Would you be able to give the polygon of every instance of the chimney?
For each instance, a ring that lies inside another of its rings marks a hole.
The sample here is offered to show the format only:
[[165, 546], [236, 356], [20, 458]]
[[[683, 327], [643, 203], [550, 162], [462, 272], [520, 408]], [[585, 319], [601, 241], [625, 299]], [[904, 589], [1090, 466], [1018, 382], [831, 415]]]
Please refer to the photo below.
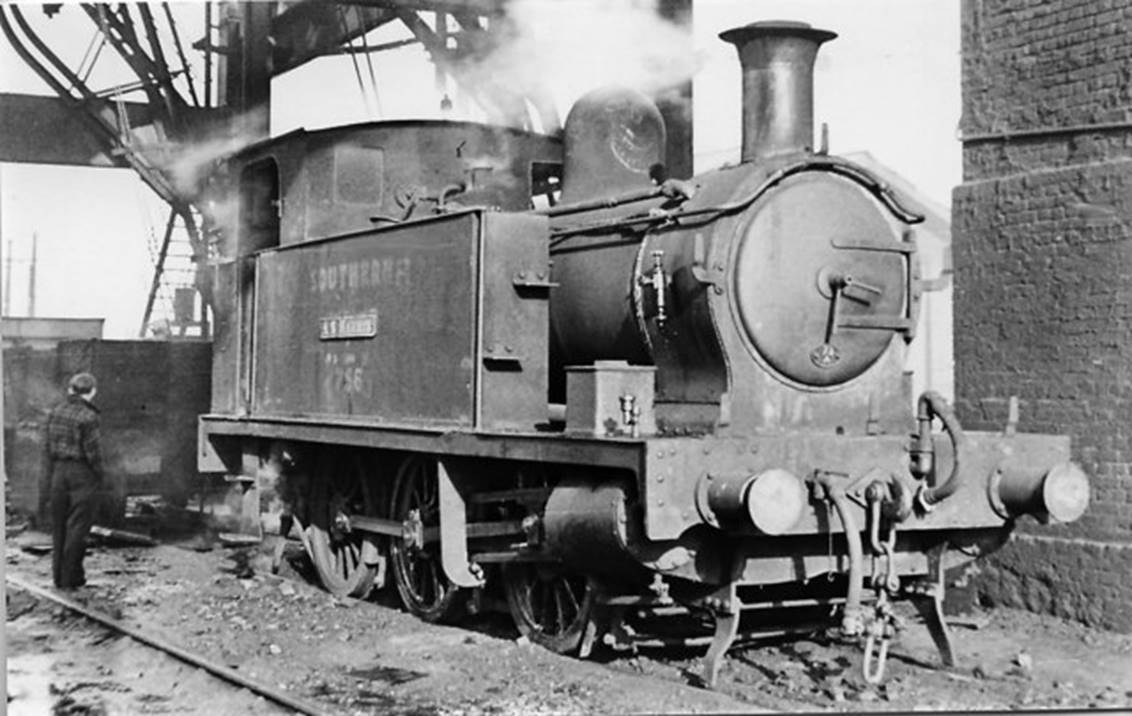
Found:
[[810, 150], [813, 146], [813, 67], [819, 45], [836, 37], [836, 33], [811, 27], [808, 23], [785, 21], [755, 22], [720, 33], [720, 39], [736, 45], [742, 69], [743, 94], [742, 161], [756, 161], [777, 155]]

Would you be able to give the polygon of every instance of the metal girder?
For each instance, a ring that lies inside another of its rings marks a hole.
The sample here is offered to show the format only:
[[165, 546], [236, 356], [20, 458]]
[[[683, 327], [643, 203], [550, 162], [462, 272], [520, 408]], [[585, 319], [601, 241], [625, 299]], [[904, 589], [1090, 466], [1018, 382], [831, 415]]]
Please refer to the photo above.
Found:
[[269, 137], [269, 112], [271, 97], [272, 47], [271, 27], [275, 14], [274, 4], [265, 2], [222, 2], [221, 7], [219, 28], [220, 46], [225, 49], [218, 52], [217, 67], [219, 78], [218, 92], [221, 104], [233, 113], [233, 129], [250, 143]]
[[169, 179], [149, 162], [147, 158], [123, 142], [121, 130], [114, 115], [107, 117], [96, 104], [100, 100], [71, 69], [59, 59], [35, 33], [28, 24], [17, 5], [0, 6], [0, 27], [17, 53], [56, 93], [75, 113], [95, 137], [113, 152], [121, 151], [121, 156], [162, 199], [174, 206], [183, 207], [185, 202]]
[[395, 19], [395, 13], [388, 8], [354, 4], [301, 2], [290, 5], [272, 20], [270, 30], [274, 43], [272, 51], [272, 73], [278, 75], [301, 65], [317, 57], [338, 52], [339, 47]]
[[[201, 109], [172, 11], [163, 3], [165, 30], [171, 37], [182, 69], [172, 71], [163, 44], [163, 34], [150, 4], [139, 4], [136, 11], [141, 23], [137, 27], [127, 4], [82, 4], [81, 9], [96, 26], [101, 40], [92, 56], [93, 41], [82, 61], [75, 67], [58, 55], [15, 5], [0, 5], [0, 29], [18, 56], [56, 93], [57, 99], [27, 95], [0, 95], [0, 161], [131, 168], [170, 208], [170, 219], [146, 308], [148, 322], [160, 282], [175, 219], [181, 217], [194, 261], [206, 253], [193, 214], [197, 188], [179, 180], [171, 166], [187, 143], [204, 136], [226, 122], [228, 110]], [[98, 92], [87, 83], [104, 43], [110, 45], [137, 76], [137, 81]], [[194, 104], [190, 105], [174, 86], [174, 78], [184, 75]], [[126, 92], [144, 90], [148, 103], [125, 102]]]
[[477, 24], [479, 18], [501, 15], [507, 4], [506, 0], [357, 0], [352, 2], [322, 2], [308, 1], [289, 4], [272, 20], [270, 32], [274, 42], [272, 74], [278, 75], [320, 56], [339, 52], [341, 46], [391, 21], [397, 20], [402, 12], [434, 12], [452, 14], [466, 27]]
[[[3, 93], [0, 97], [0, 162], [14, 162], [103, 167], [130, 167], [121, 154], [115, 154], [105, 142], [99, 141], [62, 99], [31, 95]], [[148, 117], [148, 106], [140, 103], [126, 103], [126, 113], [132, 118]]]
[[[77, 166], [130, 168], [131, 164], [115, 148], [114, 144], [104, 141], [89, 128], [68, 102], [60, 98], [16, 93], [0, 93], [0, 162], [31, 163]], [[152, 124], [152, 106], [146, 103], [122, 102], [120, 106], [132, 128], [140, 129]], [[190, 108], [189, 115], [196, 126], [224, 116], [224, 111]], [[111, 115], [115, 113], [117, 103], [102, 99], [100, 109]]]
[[461, 14], [483, 16], [493, 16], [502, 14], [508, 5], [510, 0], [355, 0], [352, 4], [423, 11], [441, 12], [453, 14]]
[[460, 21], [465, 31], [462, 35], [462, 41], [453, 48], [448, 46], [447, 40], [431, 28], [418, 13], [410, 9], [397, 10], [397, 16], [427, 50], [433, 63], [442, 71], [450, 75], [474, 97], [488, 114], [488, 122], [524, 127], [529, 126], [526, 103], [528, 99], [538, 109], [544, 128], [557, 128], [559, 121], [553, 104], [544, 93], [529, 97], [523, 94], [524, 89], [501, 84], [488, 87], [471, 85], [464, 81], [461, 72], [461, 65], [467, 58], [487, 51], [492, 41], [489, 32], [467, 17]]
[[81, 4], [83, 9], [122, 58], [131, 68], [141, 81], [144, 90], [155, 108], [160, 107], [163, 115], [157, 120], [168, 129], [179, 129], [181, 111], [188, 105], [173, 85], [172, 78], [165, 60], [151, 12], [147, 5], [139, 5], [139, 10], [150, 46], [149, 53], [144, 48], [137, 33], [127, 5], [91, 4]]

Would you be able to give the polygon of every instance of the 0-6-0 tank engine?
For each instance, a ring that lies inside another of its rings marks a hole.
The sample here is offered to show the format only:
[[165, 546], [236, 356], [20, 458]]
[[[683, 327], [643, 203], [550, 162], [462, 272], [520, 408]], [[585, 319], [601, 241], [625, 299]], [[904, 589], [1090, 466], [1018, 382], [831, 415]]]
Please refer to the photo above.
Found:
[[1018, 516], [1074, 521], [1088, 505], [1088, 481], [1069, 460], [1067, 437], [1016, 433], [1014, 418], [1002, 434], [966, 433], [945, 401], [931, 391], [914, 400], [904, 367], [906, 346], [915, 333], [922, 290], [913, 227], [920, 219], [867, 170], [812, 146], [812, 69], [818, 47], [836, 35], [801, 23], [769, 22], [725, 31], [742, 63], [744, 120], [741, 162], [682, 181], [663, 176], [664, 123], [651, 101], [631, 91], [599, 90], [575, 104], [560, 140], [482, 125], [452, 122], [381, 123], [284, 136], [231, 157], [215, 188], [239, 196], [239, 209], [221, 221], [222, 250], [213, 281], [217, 327], [213, 411], [201, 419], [201, 469], [223, 470], [282, 502], [284, 534], [293, 518], [327, 589], [358, 596], [391, 577], [407, 609], [429, 620], [449, 619], [501, 592], [521, 632], [550, 649], [587, 654], [598, 641], [619, 645], [656, 641], [655, 618], [684, 619], [679, 641], [710, 641], [703, 679], [713, 684], [723, 655], [737, 637], [809, 628], [836, 612], [845, 633], [865, 639], [865, 678], [879, 680], [895, 626], [894, 599], [910, 599], [920, 608], [945, 663], [953, 658], [941, 606], [948, 571], [1003, 543]]

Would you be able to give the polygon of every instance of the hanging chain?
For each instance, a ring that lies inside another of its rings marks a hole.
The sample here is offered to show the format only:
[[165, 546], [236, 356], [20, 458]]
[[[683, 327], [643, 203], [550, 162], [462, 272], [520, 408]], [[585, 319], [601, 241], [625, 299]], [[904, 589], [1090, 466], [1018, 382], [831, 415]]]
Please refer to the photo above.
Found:
[[834, 506], [831, 500], [825, 502], [827, 513], [827, 554], [828, 562], [827, 581], [832, 582], [836, 579], [836, 565], [833, 553], [833, 522]]
[[896, 619], [886, 590], [881, 590], [876, 603], [873, 616], [866, 629], [867, 635], [862, 670], [864, 678], [868, 683], [876, 684], [881, 682], [884, 674], [890, 641], [897, 629]]
[[899, 576], [896, 571], [895, 566], [895, 554], [896, 530], [894, 525], [890, 525], [888, 537], [881, 545], [885, 560], [885, 581], [884, 585], [886, 592], [895, 595], [900, 586]]
[[889, 522], [886, 539], [880, 540], [880, 526], [881, 518], [880, 499], [872, 499], [870, 503], [870, 539], [873, 549], [878, 552], [883, 562], [883, 574], [874, 573], [873, 586], [877, 594], [877, 599], [866, 629], [867, 634], [862, 668], [863, 676], [868, 683], [877, 684], [883, 679], [890, 642], [900, 626], [889, 597], [896, 597], [900, 587], [900, 581], [895, 564], [896, 526]]

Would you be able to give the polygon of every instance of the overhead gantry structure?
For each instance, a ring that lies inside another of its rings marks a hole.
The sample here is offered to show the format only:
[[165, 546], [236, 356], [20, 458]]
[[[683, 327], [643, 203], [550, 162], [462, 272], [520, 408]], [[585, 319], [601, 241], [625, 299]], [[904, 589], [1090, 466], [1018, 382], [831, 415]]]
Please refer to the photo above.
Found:
[[[271, 79], [321, 56], [336, 54], [370, 55], [420, 43], [442, 78], [451, 79], [462, 95], [477, 104], [490, 122], [552, 133], [562, 125], [548, 88], [473, 81], [465, 71], [509, 39], [508, 0], [303, 0], [295, 2], [218, 2], [195, 6], [190, 45], [182, 31], [184, 6], [165, 3], [45, 5], [0, 4], [0, 29], [14, 50], [56, 95], [0, 94], [0, 161], [130, 168], [169, 206], [169, 217], [156, 253], [154, 275], [142, 322], [143, 335], [152, 320], [158, 297], [163, 295], [181, 327], [193, 323], [207, 336], [207, 310], [193, 317], [192, 267], [208, 259], [208, 246], [200, 228], [200, 181], [184, 167], [203, 144], [234, 149], [233, 142], [255, 141], [269, 136]], [[690, 80], [659, 103], [669, 125], [669, 169], [672, 176], [691, 176], [691, 128], [685, 106], [691, 99]], [[80, 60], [74, 57], [73, 33], [64, 37], [52, 26], [60, 12], [85, 15], [92, 38]], [[692, 0], [657, 0], [657, 14], [689, 30]], [[108, 63], [128, 69], [132, 81], [99, 88], [93, 85]], [[392, 25], [402, 27], [404, 36], [381, 44], [367, 41], [376, 29]], [[180, 281], [169, 278], [178, 257]], [[170, 249], [179, 243], [188, 247], [183, 255]]]

